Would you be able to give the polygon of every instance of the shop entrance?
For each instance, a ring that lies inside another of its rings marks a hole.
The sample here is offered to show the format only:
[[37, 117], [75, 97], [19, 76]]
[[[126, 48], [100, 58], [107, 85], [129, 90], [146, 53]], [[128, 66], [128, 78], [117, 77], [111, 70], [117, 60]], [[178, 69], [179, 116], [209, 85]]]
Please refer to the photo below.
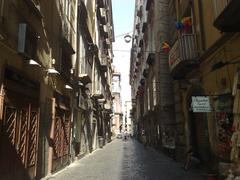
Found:
[[70, 145], [70, 119], [71, 115], [70, 110], [70, 102], [69, 98], [55, 91], [54, 96], [56, 101], [55, 106], [55, 119], [53, 119], [52, 127], [53, 126], [54, 127], [53, 140], [53, 149], [52, 166], [52, 170], [53, 172], [58, 170], [64, 167], [69, 163]]
[[189, 114], [189, 122], [190, 142], [191, 147], [192, 145], [192, 150], [195, 156], [203, 163], [205, 163], [209, 161], [210, 155], [210, 146], [208, 129], [207, 116], [207, 114], [203, 112], [193, 112], [192, 108], [191, 107], [192, 100], [192, 96], [201, 96], [201, 94], [204, 94], [201, 90], [197, 89], [195, 89], [192, 93], [188, 100]]

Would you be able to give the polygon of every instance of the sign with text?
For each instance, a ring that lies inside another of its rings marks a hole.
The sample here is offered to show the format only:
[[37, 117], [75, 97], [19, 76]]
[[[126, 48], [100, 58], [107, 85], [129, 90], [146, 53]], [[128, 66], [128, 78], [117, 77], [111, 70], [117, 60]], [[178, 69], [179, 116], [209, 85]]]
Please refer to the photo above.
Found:
[[210, 101], [208, 96], [192, 96], [192, 106], [193, 112], [211, 112], [211, 110]]

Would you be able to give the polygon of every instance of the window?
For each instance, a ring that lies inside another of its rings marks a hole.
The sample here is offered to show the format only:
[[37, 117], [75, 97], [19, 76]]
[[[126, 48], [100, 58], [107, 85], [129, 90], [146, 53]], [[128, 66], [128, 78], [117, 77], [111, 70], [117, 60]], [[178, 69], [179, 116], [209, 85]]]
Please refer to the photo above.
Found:
[[148, 87], [147, 92], [147, 101], [148, 107], [147, 107], [149, 111], [150, 109], [150, 91]]
[[83, 40], [82, 36], [80, 36], [80, 73], [83, 74], [85, 73], [85, 69], [86, 57], [86, 53], [85, 44]]
[[156, 87], [155, 75], [153, 78], [153, 104], [154, 106], [157, 105], [156, 94], [156, 90], [157, 92]]
[[19, 24], [18, 41], [18, 52], [23, 54], [31, 58], [36, 59], [37, 53], [37, 36], [35, 32], [31, 29], [30, 28], [26, 23], [21, 23]]
[[71, 59], [71, 55], [70, 55], [62, 49], [61, 65], [61, 73], [66, 80], [70, 80], [71, 72], [70, 74], [71, 67], [72, 69]]

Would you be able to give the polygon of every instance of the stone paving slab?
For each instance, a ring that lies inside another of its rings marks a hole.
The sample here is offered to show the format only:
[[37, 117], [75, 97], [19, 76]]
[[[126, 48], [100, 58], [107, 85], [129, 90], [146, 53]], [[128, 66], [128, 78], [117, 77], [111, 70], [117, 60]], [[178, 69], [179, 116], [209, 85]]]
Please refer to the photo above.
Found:
[[49, 177], [44, 180], [200, 180], [204, 179], [203, 174], [200, 170], [194, 169], [193, 168], [186, 172], [181, 168], [180, 164], [177, 163], [163, 154], [156, 151], [150, 148], [144, 148], [140, 143], [135, 140], [131, 140], [123, 141], [120, 139], [116, 139], [110, 143], [105, 146], [101, 149], [97, 150], [91, 154], [73, 163], [60, 172]]

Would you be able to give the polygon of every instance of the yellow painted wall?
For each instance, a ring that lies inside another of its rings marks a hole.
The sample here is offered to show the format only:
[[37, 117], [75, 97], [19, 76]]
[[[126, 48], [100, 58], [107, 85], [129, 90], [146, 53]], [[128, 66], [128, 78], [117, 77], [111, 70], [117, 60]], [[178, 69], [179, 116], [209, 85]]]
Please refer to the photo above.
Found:
[[202, 3], [203, 12], [202, 12], [204, 16], [203, 17], [203, 23], [205, 34], [205, 44], [206, 48], [209, 48], [215, 41], [221, 37], [220, 31], [216, 29], [213, 25], [214, 18], [213, 9], [212, 1], [210, 0], [203, 0]]

